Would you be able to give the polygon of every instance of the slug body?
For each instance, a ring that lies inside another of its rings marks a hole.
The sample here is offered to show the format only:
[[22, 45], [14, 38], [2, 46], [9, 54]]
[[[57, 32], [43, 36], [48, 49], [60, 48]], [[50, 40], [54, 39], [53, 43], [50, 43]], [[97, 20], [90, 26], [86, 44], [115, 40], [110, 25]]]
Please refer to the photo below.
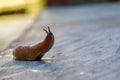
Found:
[[33, 46], [20, 46], [16, 47], [13, 51], [13, 57], [14, 55], [15, 59], [22, 60], [28, 60], [32, 61], [35, 60], [39, 60], [37, 59], [41, 60], [41, 59], [45, 54], [47, 52], [50, 50], [54, 43], [54, 36], [52, 32], [51, 33], [49, 26], [48, 28], [48, 32], [46, 29], [42, 29], [47, 33], [47, 35], [43, 41]]

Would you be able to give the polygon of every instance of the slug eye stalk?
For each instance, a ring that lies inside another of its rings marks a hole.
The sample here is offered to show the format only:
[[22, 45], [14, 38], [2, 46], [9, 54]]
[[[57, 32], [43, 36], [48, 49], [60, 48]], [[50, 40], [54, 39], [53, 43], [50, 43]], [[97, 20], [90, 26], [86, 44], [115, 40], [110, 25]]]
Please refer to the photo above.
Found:
[[48, 32], [44, 27], [43, 29], [47, 34], [51, 33], [50, 27], [48, 25]]
[[48, 30], [50, 34], [51, 32], [50, 27], [48, 25]]
[[48, 35], [48, 31], [47, 30], [43, 28], [43, 29]]

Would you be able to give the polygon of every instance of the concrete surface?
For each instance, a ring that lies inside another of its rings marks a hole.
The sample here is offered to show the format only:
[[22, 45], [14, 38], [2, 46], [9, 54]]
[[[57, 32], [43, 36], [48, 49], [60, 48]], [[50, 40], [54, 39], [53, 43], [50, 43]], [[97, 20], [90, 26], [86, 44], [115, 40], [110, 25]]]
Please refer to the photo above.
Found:
[[[1, 52], [0, 65], [0, 80], [54, 80], [120, 80], [120, 75], [119, 77], [120, 71], [120, 18], [120, 3], [112, 3], [110, 4], [100, 4], [80, 6], [68, 7], [62, 7], [50, 8], [43, 11], [38, 17], [38, 18], [32, 28], [30, 29], [22, 36], [17, 40], [12, 43], [8, 48], [8, 49], [3, 52]], [[45, 32], [41, 28], [46, 26], [44, 25], [49, 25], [55, 35], [55, 42], [56, 40], [54, 47], [42, 58], [44, 58], [44, 62], [40, 61], [17, 61], [13, 60], [12, 55], [12, 49], [17, 46], [25, 44], [32, 45], [36, 43], [41, 41], [45, 36]]]

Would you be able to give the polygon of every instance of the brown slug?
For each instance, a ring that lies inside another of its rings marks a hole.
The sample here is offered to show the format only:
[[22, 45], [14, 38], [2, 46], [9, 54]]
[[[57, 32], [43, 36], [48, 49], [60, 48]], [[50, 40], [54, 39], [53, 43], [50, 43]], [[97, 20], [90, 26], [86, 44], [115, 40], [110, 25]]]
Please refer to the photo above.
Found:
[[20, 46], [16, 47], [13, 51], [13, 57], [18, 60], [27, 60], [31, 61], [36, 60], [41, 60], [41, 59], [45, 54], [47, 52], [50, 50], [54, 43], [54, 36], [49, 27], [48, 28], [48, 32], [47, 30], [43, 28], [43, 29], [47, 34], [47, 35], [43, 41], [33, 46]]

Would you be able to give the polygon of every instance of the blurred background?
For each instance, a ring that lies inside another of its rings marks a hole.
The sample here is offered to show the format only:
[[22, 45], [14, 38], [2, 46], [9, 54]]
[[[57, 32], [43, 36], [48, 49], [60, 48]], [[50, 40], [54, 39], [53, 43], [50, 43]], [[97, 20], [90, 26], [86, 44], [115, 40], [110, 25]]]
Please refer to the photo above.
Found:
[[68, 6], [83, 5], [87, 4], [106, 3], [119, 2], [120, 0], [0, 0], [0, 51], [4, 50], [11, 42], [15, 40], [21, 35], [25, 32], [25, 30], [29, 28], [33, 23], [38, 15], [39, 14], [40, 14], [42, 10], [48, 7], [59, 6]]
[[109, 2], [113, 2], [120, 1], [120, 0], [48, 0], [47, 3], [48, 6], [61, 5], [77, 5], [91, 3], [100, 3]]

